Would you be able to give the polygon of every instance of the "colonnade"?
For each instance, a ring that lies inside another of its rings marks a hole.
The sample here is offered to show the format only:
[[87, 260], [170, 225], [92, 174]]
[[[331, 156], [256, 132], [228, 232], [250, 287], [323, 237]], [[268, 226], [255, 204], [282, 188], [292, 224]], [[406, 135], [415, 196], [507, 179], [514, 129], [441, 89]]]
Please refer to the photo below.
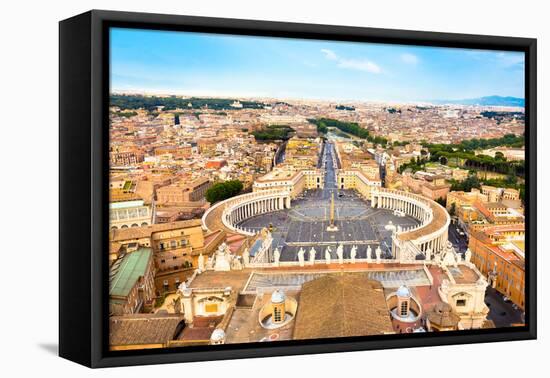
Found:
[[230, 207], [226, 208], [226, 219], [231, 225], [235, 225], [249, 218], [259, 214], [286, 209], [291, 207], [290, 202], [290, 196], [285, 196], [278, 195], [274, 196], [269, 196], [266, 198], [242, 198], [242, 200], [235, 203]]
[[236, 232], [249, 236], [256, 234], [257, 230], [246, 229], [238, 225], [243, 221], [256, 215], [279, 210], [288, 209], [291, 207], [291, 193], [286, 190], [274, 189], [272, 190], [262, 190], [250, 193], [240, 195], [218, 203], [209, 208], [203, 216], [202, 220], [204, 229], [208, 229], [207, 224], [211, 223], [212, 219], [208, 222], [209, 217], [220, 217], [224, 228], [229, 231]]
[[[410, 241], [418, 251], [422, 252], [427, 260], [431, 260], [433, 254], [438, 252], [445, 248], [448, 238], [448, 227], [450, 223], [450, 218], [446, 210], [436, 202], [424, 197], [415, 194], [402, 191], [383, 188], [378, 188], [372, 192], [371, 199], [371, 206], [373, 207], [389, 209], [401, 211], [405, 214], [418, 220], [420, 224], [414, 227], [400, 230], [394, 235], [398, 242], [393, 244], [401, 245], [405, 242]], [[394, 251], [395, 255], [399, 255], [398, 251]]]
[[[406, 214], [413, 217], [418, 220], [423, 224], [429, 221], [432, 213], [429, 205], [410, 197], [397, 194], [397, 191], [389, 193], [386, 193], [378, 191], [379, 194], [373, 194], [371, 203], [372, 207], [384, 208], [401, 211]], [[406, 194], [408, 193], [404, 192], [402, 193]]]

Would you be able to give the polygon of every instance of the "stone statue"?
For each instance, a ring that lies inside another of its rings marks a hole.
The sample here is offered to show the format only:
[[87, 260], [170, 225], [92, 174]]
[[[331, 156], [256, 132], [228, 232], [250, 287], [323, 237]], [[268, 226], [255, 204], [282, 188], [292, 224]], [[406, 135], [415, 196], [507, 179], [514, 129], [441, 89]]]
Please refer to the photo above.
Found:
[[280, 254], [279, 248], [278, 247], [274, 250], [273, 254], [274, 258], [274, 262], [275, 266], [279, 266]]
[[355, 260], [357, 251], [357, 246], [355, 245], [353, 245], [350, 252], [351, 263], [354, 264], [355, 264]]
[[367, 257], [367, 262], [370, 262], [371, 260], [372, 254], [372, 250], [370, 244], [367, 248], [366, 255], [367, 253], [366, 259]]
[[401, 233], [403, 230], [401, 225], [398, 225], [397, 228], [397, 233]]
[[186, 282], [182, 282], [178, 287], [178, 291], [182, 292], [182, 293], [186, 291], [187, 287], [187, 286]]
[[375, 251], [376, 258], [376, 262], [379, 263], [381, 258], [381, 250], [380, 246], [378, 246]]
[[231, 264], [232, 256], [230, 255], [229, 248], [224, 241], [218, 248], [215, 255], [214, 270], [217, 271], [227, 271], [231, 270]]
[[441, 258], [440, 254], [436, 254], [434, 258], [434, 261], [437, 266], [441, 266]]
[[326, 264], [330, 264], [331, 262], [331, 247], [329, 246], [328, 245], [325, 251], [325, 260]]
[[178, 296], [174, 299], [172, 299], [172, 306], [175, 314], [180, 314], [182, 311], [182, 307], [181, 298], [182, 297]]
[[316, 251], [314, 247], [312, 247], [309, 252], [309, 260], [311, 264], [314, 264], [316, 255]]
[[243, 268], [243, 264], [240, 259], [234, 258], [232, 258], [230, 262], [231, 270], [242, 270]]
[[248, 248], [246, 248], [243, 253], [242, 255], [243, 261], [244, 266], [247, 267], [245, 266], [249, 265], [250, 257]]
[[198, 268], [199, 272], [203, 272], [205, 269], [205, 261], [204, 257], [201, 252], [198, 258]]
[[427, 249], [425, 253], [425, 258], [428, 262], [429, 261], [432, 259], [432, 252], [431, 248], [427, 248]]
[[460, 255], [457, 253], [453, 247], [451, 242], [447, 242], [446, 248], [445, 248], [441, 254], [441, 265], [444, 266], [452, 266], [457, 267], [461, 259]]
[[337, 247], [336, 251], [337, 257], [338, 255], [339, 263], [342, 264], [343, 264], [343, 245], [341, 244]]
[[465, 253], [464, 258], [466, 262], [470, 262], [472, 254], [471, 250], [468, 248]]
[[299, 264], [301, 267], [304, 266], [304, 258], [305, 250], [301, 247], [298, 252], [298, 258]]

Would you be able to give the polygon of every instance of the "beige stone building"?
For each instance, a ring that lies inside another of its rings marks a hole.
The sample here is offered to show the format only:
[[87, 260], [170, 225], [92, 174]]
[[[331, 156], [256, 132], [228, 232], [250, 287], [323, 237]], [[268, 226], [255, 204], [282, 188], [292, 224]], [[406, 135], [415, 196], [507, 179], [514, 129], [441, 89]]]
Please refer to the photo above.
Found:
[[213, 184], [206, 178], [199, 178], [189, 182], [182, 182], [182, 181], [166, 186], [161, 187], [156, 190], [157, 200], [158, 204], [165, 205], [170, 204], [179, 205], [197, 202], [204, 200], [205, 193]]
[[257, 179], [253, 185], [253, 191], [256, 192], [264, 190], [269, 190], [278, 189], [290, 192], [293, 199], [294, 198], [307, 189], [324, 188], [324, 175], [322, 170], [316, 169], [293, 169], [286, 167], [282, 168], [276, 168], [267, 174]]
[[355, 190], [364, 198], [370, 200], [373, 188], [381, 187], [382, 183], [378, 171], [373, 171], [367, 166], [360, 166], [360, 167], [342, 170], [338, 170], [337, 177], [337, 184], [339, 189], [351, 189]]
[[157, 271], [156, 278], [157, 291], [173, 290], [191, 274], [193, 269], [198, 266], [198, 259], [201, 254], [208, 257], [225, 238], [225, 234], [221, 232], [207, 233], [202, 229], [200, 219], [191, 220], [157, 224], [145, 227], [113, 230], [110, 235], [110, 241], [124, 250], [136, 246], [141, 246], [151, 248], [153, 252], [153, 257]]
[[143, 200], [134, 200], [132, 201], [113, 202], [109, 204], [110, 220], [110, 228], [111, 230], [132, 228], [148, 226], [152, 223], [152, 214], [150, 205], [145, 204]]

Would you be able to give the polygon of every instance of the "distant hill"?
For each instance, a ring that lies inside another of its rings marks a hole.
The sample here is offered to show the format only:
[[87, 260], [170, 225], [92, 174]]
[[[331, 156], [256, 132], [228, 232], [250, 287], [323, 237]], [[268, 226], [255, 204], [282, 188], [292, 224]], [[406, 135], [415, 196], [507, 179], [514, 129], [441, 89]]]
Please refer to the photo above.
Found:
[[522, 98], [507, 96], [508, 97], [498, 96], [488, 96], [479, 98], [456, 100], [434, 100], [430, 102], [437, 104], [448, 104], [469, 105], [492, 106], [522, 107], [525, 107], [525, 100]]

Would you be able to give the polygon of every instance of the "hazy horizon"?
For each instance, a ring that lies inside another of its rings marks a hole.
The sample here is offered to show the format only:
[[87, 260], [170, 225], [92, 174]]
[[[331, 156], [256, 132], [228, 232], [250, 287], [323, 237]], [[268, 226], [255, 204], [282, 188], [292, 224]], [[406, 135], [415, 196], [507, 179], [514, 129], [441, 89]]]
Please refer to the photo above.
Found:
[[113, 28], [111, 32], [111, 92], [134, 92], [196, 96], [278, 98], [327, 101], [400, 102], [428, 102], [442, 100], [452, 101], [493, 96], [524, 98], [524, 53], [482, 50], [298, 39], [225, 35], [200, 33]]

